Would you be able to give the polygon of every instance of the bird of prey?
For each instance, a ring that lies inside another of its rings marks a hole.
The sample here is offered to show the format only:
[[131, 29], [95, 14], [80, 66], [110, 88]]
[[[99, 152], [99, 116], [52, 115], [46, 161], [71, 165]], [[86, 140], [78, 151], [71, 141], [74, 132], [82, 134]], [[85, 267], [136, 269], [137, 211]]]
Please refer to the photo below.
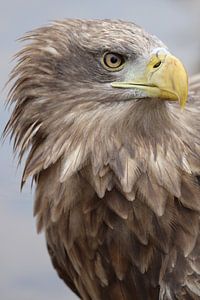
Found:
[[9, 96], [9, 101], [15, 105], [5, 130], [14, 140], [14, 150], [19, 152], [19, 162], [28, 151], [22, 181], [22, 186], [28, 177], [32, 177], [36, 185], [34, 213], [37, 218], [38, 233], [44, 229], [48, 250], [53, 264], [59, 275], [65, 282], [81, 299], [88, 300], [176, 300], [191, 300], [200, 299], [200, 234], [199, 227], [200, 205], [200, 99], [200, 75], [192, 79], [188, 89], [188, 77], [183, 65], [158, 38], [149, 34], [133, 23], [129, 22], [106, 20], [81, 20], [67, 19], [63, 21], [57, 21], [29, 33], [23, 39], [25, 46], [17, 55], [18, 63], [11, 74], [12, 87]]

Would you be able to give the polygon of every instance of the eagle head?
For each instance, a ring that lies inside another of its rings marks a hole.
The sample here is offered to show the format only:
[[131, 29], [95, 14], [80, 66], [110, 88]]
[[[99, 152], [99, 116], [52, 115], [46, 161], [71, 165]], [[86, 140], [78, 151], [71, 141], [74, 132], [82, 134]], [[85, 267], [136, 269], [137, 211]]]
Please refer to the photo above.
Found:
[[[95, 141], [99, 140], [107, 145], [114, 135], [118, 133], [125, 139], [130, 139], [128, 132], [133, 135], [145, 135], [145, 131], [152, 137], [155, 133], [155, 122], [162, 123], [167, 116], [165, 109], [166, 104], [164, 100], [179, 101], [182, 108], [185, 104], [187, 97], [187, 74], [181, 62], [171, 54], [163, 43], [157, 38], [149, 34], [135, 24], [128, 22], [104, 20], [104, 21], [67, 20], [60, 22], [55, 22], [49, 26], [41, 28], [29, 33], [22, 39], [27, 44], [17, 55], [19, 61], [12, 74], [11, 79], [16, 79], [10, 94], [10, 101], [15, 103], [15, 107], [5, 132], [12, 131], [15, 137], [14, 148], [19, 149], [20, 160], [28, 148], [31, 148], [24, 172], [23, 181], [29, 176], [37, 174], [40, 170], [54, 164], [59, 158], [72, 153], [79, 154], [77, 164], [87, 160], [89, 154], [98, 152]], [[154, 114], [149, 117], [149, 109], [152, 105]], [[123, 128], [127, 128], [124, 135]], [[157, 126], [164, 130], [163, 126]]]

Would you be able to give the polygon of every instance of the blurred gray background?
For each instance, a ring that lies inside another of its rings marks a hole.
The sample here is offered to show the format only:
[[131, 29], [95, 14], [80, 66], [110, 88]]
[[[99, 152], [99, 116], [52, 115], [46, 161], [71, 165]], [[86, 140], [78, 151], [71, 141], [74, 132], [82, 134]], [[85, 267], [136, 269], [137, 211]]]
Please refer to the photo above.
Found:
[[[28, 30], [46, 24], [53, 19], [72, 18], [118, 18], [133, 21], [144, 27], [148, 31], [156, 35], [167, 44], [173, 53], [183, 61], [190, 75], [200, 71], [200, 0], [192, 0], [108, 0], [95, 1], [89, 0], [75, 0], [71, 1], [65, 0], [36, 0], [32, 1], [22, 0], [0, 0], [0, 90], [2, 90], [11, 69], [14, 64], [11, 59], [13, 55], [21, 46], [15, 40]], [[17, 160], [13, 158], [11, 146], [7, 140], [0, 149], [0, 238], [1, 242], [0, 249], [0, 300], [68, 300], [77, 299], [64, 285], [58, 278], [51, 264], [47, 253], [43, 234], [37, 236], [35, 228], [35, 221], [32, 215], [33, 193], [28, 183], [21, 194], [19, 189], [23, 165], [17, 169]], [[0, 106], [0, 127], [1, 133], [10, 113], [4, 110], [4, 106], [7, 90], [3, 90], [0, 95], [1, 99]]]

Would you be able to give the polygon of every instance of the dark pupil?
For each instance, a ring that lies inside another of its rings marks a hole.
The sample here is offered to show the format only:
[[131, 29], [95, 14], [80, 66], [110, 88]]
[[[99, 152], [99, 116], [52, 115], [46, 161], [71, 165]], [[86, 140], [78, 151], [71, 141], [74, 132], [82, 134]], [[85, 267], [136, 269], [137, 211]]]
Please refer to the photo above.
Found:
[[116, 64], [118, 62], [118, 58], [115, 56], [111, 56], [110, 60], [112, 64]]

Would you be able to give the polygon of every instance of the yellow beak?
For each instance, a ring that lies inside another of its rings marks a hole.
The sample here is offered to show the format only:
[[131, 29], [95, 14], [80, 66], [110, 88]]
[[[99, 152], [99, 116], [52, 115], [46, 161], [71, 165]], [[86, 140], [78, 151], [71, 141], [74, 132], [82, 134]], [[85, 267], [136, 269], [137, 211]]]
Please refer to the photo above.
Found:
[[126, 82], [113, 82], [112, 85], [113, 87], [122, 88], [135, 88], [143, 91], [146, 96], [152, 98], [157, 98], [167, 100], [179, 101], [181, 108], [184, 107], [187, 100], [188, 94], [188, 78], [187, 73], [181, 61], [174, 56], [168, 53], [159, 51], [152, 55], [150, 60], [147, 64], [143, 74], [134, 74], [135, 76], [134, 81]]

